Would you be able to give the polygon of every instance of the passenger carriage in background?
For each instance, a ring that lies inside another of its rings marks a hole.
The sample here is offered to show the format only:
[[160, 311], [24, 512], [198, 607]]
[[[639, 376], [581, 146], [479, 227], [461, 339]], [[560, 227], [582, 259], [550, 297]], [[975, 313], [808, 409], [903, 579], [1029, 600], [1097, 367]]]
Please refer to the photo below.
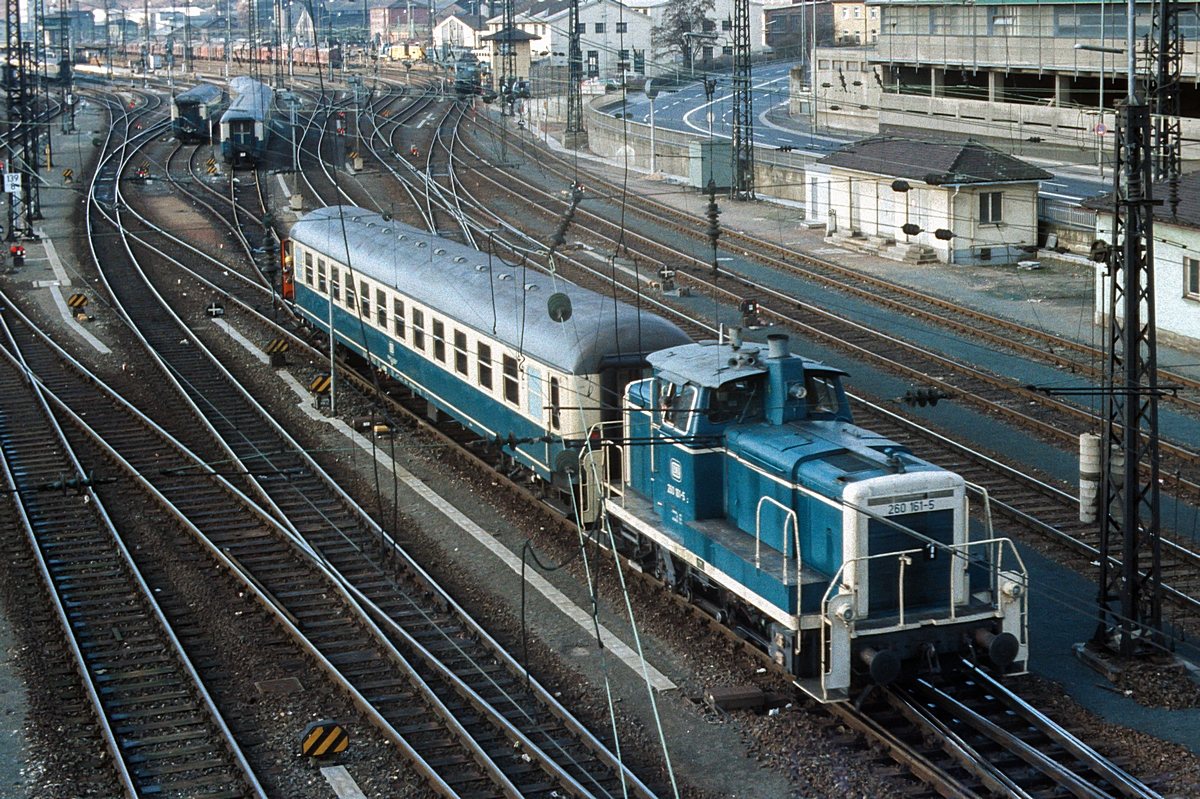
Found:
[[200, 84], [173, 97], [171, 116], [173, 133], [183, 143], [203, 143], [212, 141], [214, 129], [228, 105], [228, 95], [222, 88], [208, 84]]
[[227, 164], [236, 167], [247, 167], [256, 165], [266, 154], [272, 132], [271, 127], [274, 116], [274, 92], [269, 86], [240, 75], [230, 81], [230, 88], [236, 95], [220, 119], [220, 132], [222, 156]]
[[[1023, 672], [1027, 659], [1025, 570], [1010, 541], [969, 533], [969, 494], [974, 490], [959, 476], [917, 458], [904, 447], [854, 425], [838, 369], [788, 353], [784, 336], [772, 336], [767, 347], [733, 340], [697, 343], [662, 318], [545, 274], [513, 266], [471, 248], [355, 208], [334, 206], [308, 214], [293, 226], [283, 257], [292, 270], [295, 307], [308, 324], [328, 333], [331, 324], [338, 342], [497, 446], [545, 486], [560, 490], [578, 519], [636, 564], [766, 651], [820, 702], [847, 699], [855, 683], [883, 682], [936, 665], [940, 656], [967, 655], [1008, 673]], [[573, 313], [563, 319], [561, 296], [569, 297]]]

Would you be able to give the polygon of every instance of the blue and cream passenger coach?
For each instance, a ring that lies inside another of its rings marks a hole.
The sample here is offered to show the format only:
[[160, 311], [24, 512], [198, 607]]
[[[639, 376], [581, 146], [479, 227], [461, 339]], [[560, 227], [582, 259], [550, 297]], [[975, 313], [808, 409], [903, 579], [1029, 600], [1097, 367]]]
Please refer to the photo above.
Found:
[[[578, 449], [596, 423], [618, 419], [625, 385], [643, 376], [649, 353], [690, 341], [683, 331], [660, 317], [530, 268], [514, 266], [479, 250], [354, 207], [342, 206], [315, 210], [293, 224], [288, 243], [295, 270], [295, 303], [307, 322], [328, 332], [331, 315], [338, 342], [406, 384], [442, 412], [454, 417], [483, 437], [524, 440], [507, 448], [513, 457], [548, 482], [568, 463], [578, 464]], [[558, 292], [570, 298], [572, 313], [565, 322], [552, 321], [547, 309], [548, 298]]]

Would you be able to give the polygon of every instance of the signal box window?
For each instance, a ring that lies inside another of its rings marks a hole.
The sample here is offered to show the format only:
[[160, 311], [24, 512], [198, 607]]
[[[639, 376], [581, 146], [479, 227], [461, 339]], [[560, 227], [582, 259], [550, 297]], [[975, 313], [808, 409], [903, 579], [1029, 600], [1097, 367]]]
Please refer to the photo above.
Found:
[[354, 310], [356, 306], [356, 300], [354, 288], [354, 282], [350, 272], [347, 271], [343, 273], [345, 288], [345, 304], [348, 309]]
[[492, 364], [490, 346], [480, 342], [477, 346], [477, 365], [478, 371], [477, 380], [479, 385], [490, 390], [492, 387]]
[[425, 346], [424, 317], [423, 311], [416, 308], [411, 308], [411, 316], [413, 332], [413, 347], [424, 352]]
[[314, 266], [312, 253], [305, 253], [305, 283], [309, 285], [313, 285], [314, 270]]
[[361, 314], [363, 318], [369, 321], [371, 317], [370, 296], [370, 290], [367, 282], [363, 281], [360, 284]]
[[455, 369], [460, 375], [468, 375], [468, 361], [467, 342], [466, 333], [455, 329], [454, 333], [455, 365]]
[[1200, 259], [1188, 258], [1184, 258], [1185, 271], [1184, 282], [1185, 292], [1185, 296], [1192, 299], [1200, 299]]
[[710, 392], [706, 416], [713, 425], [732, 421], [739, 422], [754, 419], [761, 415], [762, 405], [760, 388], [761, 384], [758, 380], [745, 379], [726, 383]]
[[319, 292], [323, 294], [327, 292], [326, 279], [326, 264], [324, 260], [318, 260], [318, 266], [317, 277], [318, 281], [317, 286]]
[[980, 223], [985, 224], [994, 224], [1002, 222], [1002, 192], [984, 192], [979, 195], [980, 215]]
[[386, 330], [387, 324], [387, 300], [385, 292], [381, 290], [376, 290], [376, 303], [377, 323], [379, 327]]
[[440, 362], [445, 363], [446, 359], [446, 353], [445, 332], [444, 323], [440, 320], [434, 319], [432, 323], [433, 344], [434, 354], [435, 358]]
[[403, 340], [405, 336], [405, 310], [403, 301], [398, 298], [393, 300], [393, 330], [394, 334], [397, 339]]
[[504, 397], [506, 401], [514, 405], [519, 405], [518, 364], [516, 358], [508, 355], [504, 355], [502, 360], [503, 366], [503, 379]]

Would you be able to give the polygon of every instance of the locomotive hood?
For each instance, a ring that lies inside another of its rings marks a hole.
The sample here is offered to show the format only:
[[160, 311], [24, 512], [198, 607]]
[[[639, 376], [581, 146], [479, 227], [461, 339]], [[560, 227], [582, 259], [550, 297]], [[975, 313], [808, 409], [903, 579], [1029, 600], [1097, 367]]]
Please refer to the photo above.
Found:
[[884, 437], [845, 422], [809, 422], [803, 425], [749, 425], [731, 429], [726, 436], [729, 453], [758, 464], [781, 477], [791, 480], [831, 498], [840, 498], [846, 485], [893, 474], [938, 470], [935, 466], [915, 457], [904, 447]]

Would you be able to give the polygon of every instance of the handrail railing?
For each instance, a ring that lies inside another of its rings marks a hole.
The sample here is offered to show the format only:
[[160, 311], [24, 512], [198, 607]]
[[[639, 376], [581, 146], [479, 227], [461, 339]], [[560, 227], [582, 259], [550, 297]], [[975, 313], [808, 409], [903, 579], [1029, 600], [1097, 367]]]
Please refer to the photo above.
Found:
[[783, 559], [782, 570], [782, 581], [786, 587], [788, 577], [788, 560], [789, 562], [787, 531], [790, 523], [793, 533], [797, 565], [797, 580], [802, 571], [800, 545], [798, 530], [798, 517], [794, 510], [771, 497], [763, 495], [759, 500], [756, 510], [755, 545], [755, 568], [761, 571], [761, 510], [764, 502], [774, 505], [785, 513], [785, 517], [781, 539]]

